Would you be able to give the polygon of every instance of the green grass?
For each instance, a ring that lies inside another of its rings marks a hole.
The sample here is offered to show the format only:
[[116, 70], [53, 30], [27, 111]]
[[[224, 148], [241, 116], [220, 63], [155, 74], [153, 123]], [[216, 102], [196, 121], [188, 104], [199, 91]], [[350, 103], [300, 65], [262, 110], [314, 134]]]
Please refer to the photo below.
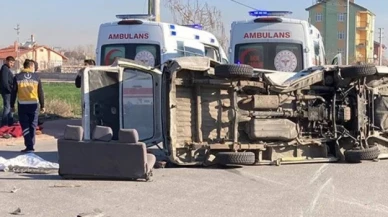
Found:
[[48, 110], [50, 110], [50, 106], [54, 106], [49, 104], [51, 103], [49, 102], [58, 101], [68, 104], [73, 110], [74, 115], [78, 116], [81, 115], [81, 91], [80, 89], [75, 87], [76, 86], [72, 83], [58, 83], [52, 82], [54, 83], [42, 83], [45, 94], [45, 100], [47, 107]]
[[[74, 83], [61, 83], [57, 82], [47, 83], [43, 82], [42, 84], [45, 95], [45, 101], [46, 113], [48, 116], [65, 117], [81, 117], [81, 90], [75, 87]], [[2, 100], [0, 100], [0, 106], [2, 111]]]
[[76, 115], [80, 115], [81, 113], [81, 91], [80, 89], [75, 87], [76, 86], [72, 83], [57, 83], [54, 82], [50, 83], [42, 83], [43, 87], [43, 90], [45, 94], [45, 101], [48, 102], [55, 100], [59, 100], [68, 104], [76, 110]]

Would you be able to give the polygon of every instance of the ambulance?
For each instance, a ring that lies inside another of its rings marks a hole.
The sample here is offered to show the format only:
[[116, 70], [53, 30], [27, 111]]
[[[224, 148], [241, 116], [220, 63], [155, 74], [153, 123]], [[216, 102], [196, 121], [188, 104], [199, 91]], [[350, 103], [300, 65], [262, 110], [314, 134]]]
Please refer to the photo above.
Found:
[[250, 20], [240, 21], [236, 21], [231, 24], [231, 30], [229, 54], [230, 62], [250, 65], [255, 68], [288, 72], [297, 72], [310, 67], [326, 64], [325, 51], [322, 37], [318, 29], [306, 21], [288, 18], [284, 16], [293, 13], [289, 11], [252, 11], [248, 13], [255, 18]]
[[157, 68], [170, 59], [183, 56], [207, 56], [212, 58], [221, 63], [227, 63], [228, 59], [225, 52], [214, 35], [206, 31], [202, 30], [202, 26], [198, 24], [188, 25], [181, 25], [152, 21], [152, 16], [146, 15], [115, 15], [119, 20], [114, 22], [106, 23], [100, 25], [97, 42], [96, 61], [96, 65], [111, 65], [117, 57], [140, 61], [150, 66], [157, 66]]

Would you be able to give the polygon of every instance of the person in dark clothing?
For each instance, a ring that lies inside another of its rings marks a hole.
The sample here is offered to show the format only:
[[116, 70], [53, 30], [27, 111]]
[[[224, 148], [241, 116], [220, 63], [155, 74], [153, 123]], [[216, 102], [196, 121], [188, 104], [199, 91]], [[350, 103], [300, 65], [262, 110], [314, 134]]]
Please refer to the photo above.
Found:
[[1, 67], [0, 72], [0, 89], [3, 101], [3, 110], [1, 123], [1, 127], [6, 126], [12, 126], [13, 124], [13, 115], [11, 111], [10, 103], [11, 97], [11, 93], [13, 82], [13, 74], [10, 69], [14, 67], [15, 62], [15, 58], [11, 56], [8, 56], [5, 61], [5, 64]]
[[[78, 88], [82, 87], [81, 86], [81, 81], [82, 73], [85, 68], [81, 68], [83, 69], [80, 69], [77, 76], [75, 80], [75, 86]], [[94, 66], [96, 65], [94, 60], [90, 59], [86, 59], [85, 61], [84, 59], [84, 66], [86, 67], [90, 66]]]
[[38, 103], [40, 104], [40, 109], [42, 113], [45, 112], [44, 103], [44, 94], [40, 78], [37, 73], [33, 73], [35, 69], [33, 61], [29, 60], [26, 60], [23, 65], [24, 69], [18, 74], [14, 76], [13, 83], [13, 88], [11, 94], [11, 105], [12, 111], [15, 111], [15, 103], [18, 98], [18, 110], [19, 120], [23, 133], [24, 141], [26, 148], [21, 152], [33, 152], [34, 150], [36, 130], [38, 123], [39, 108]]
[[32, 60], [29, 60], [34, 63], [34, 72], [37, 72], [38, 70], [38, 63], [36, 61]]

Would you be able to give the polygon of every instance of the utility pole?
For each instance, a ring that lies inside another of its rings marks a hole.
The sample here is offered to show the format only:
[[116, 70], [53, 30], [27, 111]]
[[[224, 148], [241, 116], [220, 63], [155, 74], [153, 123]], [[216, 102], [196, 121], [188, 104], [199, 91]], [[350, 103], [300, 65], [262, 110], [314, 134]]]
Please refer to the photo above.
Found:
[[155, 21], [158, 22], [160, 22], [161, 21], [160, 16], [160, 0], [148, 0], [148, 13], [149, 15], [153, 15], [155, 17]]
[[20, 36], [19, 38], [20, 30], [20, 26], [18, 23], [16, 27], [14, 27], [14, 30], [16, 30], [17, 36], [17, 51], [16, 49], [17, 56], [16, 61], [17, 59], [17, 70], [19, 70], [20, 61], [19, 60], [19, 53], [20, 39], [19, 40]]
[[345, 59], [346, 61], [345, 65], [349, 65], [349, 20], [350, 14], [349, 16], [350, 11], [349, 8], [350, 4], [349, 0], [347, 0], [347, 15], [346, 22], [347, 20], [346, 29], [346, 55]]
[[384, 30], [383, 28], [379, 28], [379, 55], [378, 53], [379, 57], [379, 65], [382, 66], [383, 54], [383, 30]]

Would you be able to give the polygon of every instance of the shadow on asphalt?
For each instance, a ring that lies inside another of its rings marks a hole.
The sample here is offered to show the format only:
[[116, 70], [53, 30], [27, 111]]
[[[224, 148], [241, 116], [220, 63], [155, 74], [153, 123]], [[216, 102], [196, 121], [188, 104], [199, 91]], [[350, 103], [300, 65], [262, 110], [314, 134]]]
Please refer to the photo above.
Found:
[[19, 177], [0, 177], [0, 181], [3, 180], [27, 180], [25, 181], [32, 180], [65, 180], [57, 174], [34, 174], [18, 173], [14, 173], [19, 175]]
[[61, 118], [53, 120], [44, 120], [44, 122], [42, 126], [43, 128], [42, 132], [46, 135], [51, 136], [57, 139], [62, 138], [63, 136], [64, 129], [65, 129], [67, 125], [75, 125], [80, 126], [82, 125], [81, 121], [83, 120], [79, 119], [73, 119], [65, 118], [61, 117]]

